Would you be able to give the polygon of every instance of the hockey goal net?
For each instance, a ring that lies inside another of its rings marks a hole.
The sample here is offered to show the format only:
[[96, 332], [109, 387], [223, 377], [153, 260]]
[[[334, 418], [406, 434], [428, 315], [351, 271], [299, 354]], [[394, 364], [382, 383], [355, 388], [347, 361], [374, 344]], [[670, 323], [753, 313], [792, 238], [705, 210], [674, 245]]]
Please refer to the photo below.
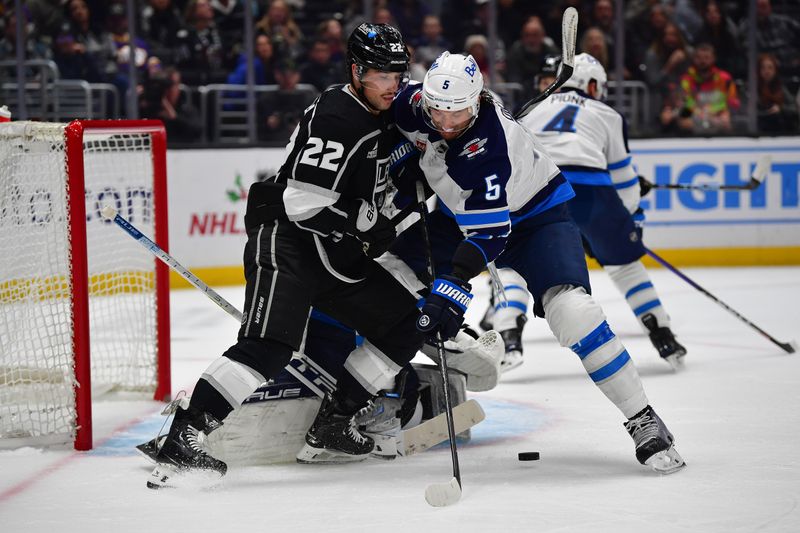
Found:
[[110, 205], [167, 250], [166, 153], [164, 129], [159, 121], [75, 121], [68, 124], [17, 122], [0, 124], [0, 448], [73, 442], [77, 450], [92, 448], [91, 399], [113, 390], [143, 392], [161, 401], [169, 396], [169, 293], [167, 268], [136, 242], [99, 214], [104, 205]]

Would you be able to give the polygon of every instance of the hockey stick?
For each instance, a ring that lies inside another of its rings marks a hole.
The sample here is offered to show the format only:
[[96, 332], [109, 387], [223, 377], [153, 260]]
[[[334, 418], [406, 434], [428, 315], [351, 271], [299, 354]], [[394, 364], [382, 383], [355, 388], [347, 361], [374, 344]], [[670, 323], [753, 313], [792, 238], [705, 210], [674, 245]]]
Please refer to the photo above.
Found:
[[652, 189], [668, 189], [709, 191], [716, 190], [752, 190], [757, 189], [764, 180], [771, 167], [772, 157], [768, 154], [760, 157], [748, 183], [739, 185], [717, 184], [712, 183], [702, 184], [692, 184], [654, 183], [640, 176], [645, 191]]
[[[439, 361], [439, 366], [443, 384], [443, 389], [446, 412], [448, 434], [449, 438], [453, 472], [453, 477], [449, 482], [429, 484], [425, 492], [425, 499], [432, 506], [441, 507], [451, 505], [459, 501], [462, 493], [461, 481], [456, 441], [456, 433], [454, 428], [452, 402], [450, 398], [448, 372], [441, 334], [437, 333], [437, 346]], [[432, 284], [435, 277], [435, 273], [429, 233], [427, 226], [427, 208], [424, 187], [421, 182], [416, 182], [417, 200], [422, 223], [422, 227], [428, 274]]]
[[796, 352], [798, 348], [797, 341], [793, 340], [788, 343], [783, 343], [777, 340], [766, 332], [747, 319], [735, 310], [695, 282], [653, 251], [646, 248], [646, 253], [663, 266], [685, 281], [690, 285], [701, 292], [738, 318], [753, 328], [770, 341], [775, 344], [788, 353], [792, 353]]
[[[154, 242], [142, 233], [126, 219], [117, 213], [116, 209], [110, 206], [105, 206], [101, 211], [102, 216], [107, 220], [112, 221], [134, 239], [147, 249], [156, 257], [184, 278], [193, 286], [203, 292], [206, 296], [241, 324], [243, 316], [240, 311], [181, 264], [169, 254], [163, 250]], [[284, 368], [321, 398], [325, 395], [316, 385], [304, 377], [302, 373], [292, 366], [291, 362]]]
[[556, 79], [541, 93], [526, 103], [515, 116], [514, 118], [519, 120], [525, 117], [535, 106], [561, 87], [565, 83], [569, 80], [572, 75], [574, 67], [575, 49], [575, 44], [578, 22], [578, 13], [576, 9], [572, 7], [568, 7], [564, 12], [562, 19], [562, 59], [560, 68]]

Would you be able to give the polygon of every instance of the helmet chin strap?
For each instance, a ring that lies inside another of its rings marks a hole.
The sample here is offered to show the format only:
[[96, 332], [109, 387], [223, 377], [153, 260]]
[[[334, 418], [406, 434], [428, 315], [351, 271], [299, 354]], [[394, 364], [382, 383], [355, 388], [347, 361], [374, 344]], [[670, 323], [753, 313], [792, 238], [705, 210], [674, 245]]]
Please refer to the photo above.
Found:
[[356, 87], [354, 78], [351, 69], [351, 80], [349, 84], [353, 91], [362, 103], [370, 110], [376, 113], [380, 113], [382, 111], [374, 107], [369, 101], [364, 92], [364, 85], [361, 74], [362, 67], [356, 64], [358, 75], [358, 80], [360, 86]]

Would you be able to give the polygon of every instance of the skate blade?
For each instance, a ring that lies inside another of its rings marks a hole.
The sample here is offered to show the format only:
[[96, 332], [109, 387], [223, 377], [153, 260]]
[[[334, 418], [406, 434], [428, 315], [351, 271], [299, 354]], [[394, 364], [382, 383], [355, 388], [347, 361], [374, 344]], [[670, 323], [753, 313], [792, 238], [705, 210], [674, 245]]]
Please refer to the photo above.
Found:
[[302, 464], [339, 464], [363, 461], [371, 454], [354, 455], [348, 454], [334, 450], [313, 447], [306, 443], [301, 450], [297, 453], [296, 458], [297, 463]]
[[223, 476], [220, 472], [208, 469], [182, 469], [170, 464], [162, 463], [157, 463], [146, 484], [147, 488], [155, 490], [177, 488], [212, 488], [220, 481]]
[[398, 455], [398, 437], [394, 435], [388, 435], [366, 432], [365, 435], [373, 439], [375, 443], [375, 446], [373, 450], [369, 455], [371, 457], [383, 460], [394, 460]]
[[139, 444], [135, 448], [142, 456], [152, 463], [156, 463], [156, 456], [166, 437], [165, 434], [144, 443]]
[[522, 365], [524, 361], [522, 353], [515, 351], [513, 352], [509, 352], [504, 355], [500, 366], [501, 373], [505, 373], [518, 367]]
[[646, 465], [651, 467], [656, 472], [665, 475], [674, 473], [685, 467], [686, 463], [677, 451], [674, 446], [670, 446], [667, 450], [664, 450], [655, 454], [645, 461]]

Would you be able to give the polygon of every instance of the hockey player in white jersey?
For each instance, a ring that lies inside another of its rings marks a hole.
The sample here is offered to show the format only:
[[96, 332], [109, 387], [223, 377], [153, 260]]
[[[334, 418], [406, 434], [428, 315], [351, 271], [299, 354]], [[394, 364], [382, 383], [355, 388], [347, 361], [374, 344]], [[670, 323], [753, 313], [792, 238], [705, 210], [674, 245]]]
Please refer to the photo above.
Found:
[[[633, 167], [628, 147], [625, 119], [602, 101], [605, 94], [606, 74], [601, 64], [589, 54], [583, 53], [576, 57], [573, 75], [560, 92], [550, 96], [520, 121], [541, 141], [575, 191], [575, 196], [567, 204], [571, 214], [581, 231], [586, 251], [601, 264], [625, 298], [643, 329], [648, 334], [659, 355], [676, 368], [687, 350], [677, 342], [670, 328], [670, 320], [641, 261], [646, 252], [642, 240], [641, 223], [644, 217], [640, 204], [640, 190], [638, 177]], [[502, 333], [508, 348], [518, 346], [521, 361], [521, 332], [528, 303], [528, 294], [520, 285], [520, 274], [504, 269], [499, 272], [508, 303], [497, 300], [491, 326]]]
[[[560, 344], [577, 353], [591, 379], [629, 420], [624, 424], [635, 444], [637, 460], [663, 473], [672, 473], [684, 465], [673, 444], [675, 439], [649, 404], [637, 371], [625, 347], [612, 332], [599, 305], [593, 300], [578, 227], [572, 221], [565, 203], [574, 195], [568, 182], [527, 129], [520, 124], [484, 91], [482, 76], [472, 56], [445, 53], [429, 68], [422, 86], [409, 86], [395, 99], [395, 116], [398, 128], [419, 151], [405, 162], [411, 175], [415, 167], [436, 194], [439, 208], [428, 217], [432, 252], [439, 278], [434, 281], [418, 324], [424, 331], [450, 338], [462, 322], [471, 294], [470, 280], [484, 270], [490, 260], [519, 272], [534, 298], [534, 315], [545, 318]], [[425, 272], [425, 253], [420, 227], [413, 227], [400, 235], [390, 250], [418, 273]]]

